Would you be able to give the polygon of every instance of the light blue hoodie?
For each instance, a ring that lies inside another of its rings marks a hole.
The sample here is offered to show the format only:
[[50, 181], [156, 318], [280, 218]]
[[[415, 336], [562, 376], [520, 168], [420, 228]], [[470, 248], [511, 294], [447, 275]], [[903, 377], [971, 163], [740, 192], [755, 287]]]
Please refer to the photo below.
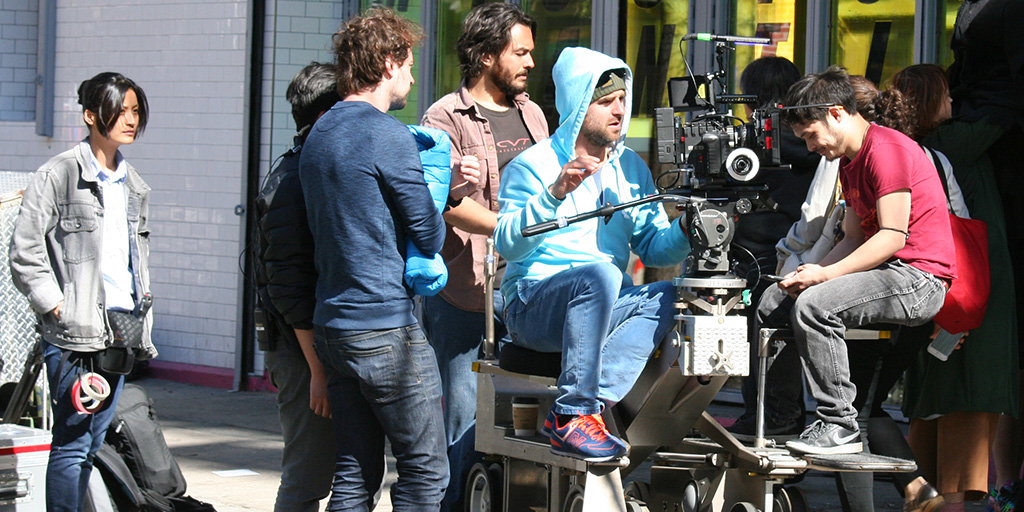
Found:
[[[561, 229], [530, 237], [522, 237], [521, 228], [541, 222], [595, 210], [605, 203], [620, 204], [656, 193], [650, 170], [642, 159], [624, 144], [630, 115], [632, 74], [626, 62], [585, 48], [566, 48], [560, 55], [553, 69], [559, 124], [553, 135], [528, 149], [507, 165], [502, 175], [498, 198], [500, 210], [494, 236], [497, 250], [508, 262], [501, 289], [507, 305], [516, 294], [520, 280], [540, 280], [572, 267], [599, 262], [611, 262], [623, 271], [624, 282], [628, 280], [625, 271], [631, 248], [646, 266], [665, 267], [680, 263], [689, 254], [689, 244], [677, 221], [670, 223], [660, 203], [650, 203], [616, 212], [607, 224], [602, 217], [576, 223]], [[598, 173], [586, 179], [583, 184], [559, 202], [546, 188], [557, 179], [563, 166], [575, 158], [575, 145], [599, 78], [606, 70], [624, 69], [626, 86], [625, 111], [620, 138], [613, 146], [608, 161]]]

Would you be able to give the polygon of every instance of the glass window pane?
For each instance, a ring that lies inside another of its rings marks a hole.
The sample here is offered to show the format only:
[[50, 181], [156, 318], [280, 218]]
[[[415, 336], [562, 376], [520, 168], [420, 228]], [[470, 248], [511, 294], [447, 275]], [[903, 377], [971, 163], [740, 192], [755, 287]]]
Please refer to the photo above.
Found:
[[946, 0], [944, 3], [942, 18], [940, 20], [939, 33], [941, 37], [938, 52], [938, 64], [947, 67], [953, 63], [954, 57], [950, 47], [950, 43], [957, 12], [963, 0]]
[[915, 0], [881, 0], [871, 3], [864, 3], [860, 0], [836, 0], [832, 15], [831, 48], [830, 62], [846, 67], [851, 74], [861, 74], [877, 84], [883, 84], [897, 71], [913, 63]]
[[457, 53], [455, 49], [456, 43], [462, 32], [462, 23], [473, 7], [490, 2], [478, 0], [469, 1], [465, 0], [438, 0], [437, 5], [437, 32], [435, 63], [435, 93], [438, 98], [458, 88], [461, 82], [461, 75]]
[[533, 100], [543, 108], [551, 131], [557, 127], [558, 115], [555, 107], [554, 86], [551, 75], [552, 68], [562, 49], [574, 46], [590, 47], [592, 7], [591, 0], [523, 0], [521, 4], [525, 12], [536, 19], [538, 25], [533, 56], [536, 66], [530, 73], [527, 90]]
[[[422, 0], [406, 0], [381, 2], [380, 0], [360, 0], [361, 12], [371, 7], [383, 5], [392, 9], [400, 16], [409, 20], [420, 26], [421, 16]], [[407, 104], [403, 109], [389, 112], [405, 124], [417, 124], [419, 120], [418, 82], [413, 84], [408, 96]], [[415, 78], [420, 76], [421, 55], [422, 45], [413, 48], [414, 63], [412, 74]]]
[[806, 0], [734, 0], [733, 35], [769, 38], [773, 43], [769, 45], [737, 45], [735, 55], [734, 65], [730, 77], [734, 92], [739, 93], [738, 85], [740, 73], [752, 61], [761, 57], [774, 56], [783, 57], [791, 61], [802, 71], [804, 70], [806, 21]]
[[689, 1], [641, 0], [628, 0], [625, 16], [624, 59], [634, 72], [632, 116], [627, 133], [627, 144], [639, 153], [642, 157], [647, 155], [654, 128], [653, 113], [655, 108], [668, 106], [667, 82], [669, 78], [686, 75], [679, 41], [688, 31]]

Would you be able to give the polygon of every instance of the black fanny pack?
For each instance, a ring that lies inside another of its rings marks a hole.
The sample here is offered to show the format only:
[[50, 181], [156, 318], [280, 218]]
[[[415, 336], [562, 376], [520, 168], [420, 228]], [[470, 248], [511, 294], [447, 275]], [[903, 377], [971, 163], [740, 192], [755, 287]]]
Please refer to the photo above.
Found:
[[141, 349], [143, 336], [143, 318], [151, 305], [152, 301], [151, 296], [147, 294], [134, 312], [114, 311], [107, 310], [107, 316], [111, 331], [111, 341], [106, 349], [96, 354], [96, 361], [102, 370], [110, 373], [125, 375], [132, 371], [136, 357], [136, 352]]

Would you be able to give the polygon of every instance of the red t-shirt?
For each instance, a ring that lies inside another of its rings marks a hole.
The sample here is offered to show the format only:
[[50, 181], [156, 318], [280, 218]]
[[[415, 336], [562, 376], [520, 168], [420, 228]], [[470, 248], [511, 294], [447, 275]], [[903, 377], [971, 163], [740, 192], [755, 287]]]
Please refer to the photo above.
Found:
[[867, 131], [863, 145], [853, 160], [843, 157], [841, 161], [840, 178], [846, 202], [861, 218], [861, 227], [866, 240], [878, 232], [877, 199], [900, 189], [909, 189], [911, 193], [911, 207], [909, 221], [909, 236], [904, 247], [889, 260], [898, 259], [921, 270], [942, 278], [952, 279], [956, 273], [956, 259], [944, 190], [935, 167], [922, 148], [910, 138], [895, 130], [872, 124]]

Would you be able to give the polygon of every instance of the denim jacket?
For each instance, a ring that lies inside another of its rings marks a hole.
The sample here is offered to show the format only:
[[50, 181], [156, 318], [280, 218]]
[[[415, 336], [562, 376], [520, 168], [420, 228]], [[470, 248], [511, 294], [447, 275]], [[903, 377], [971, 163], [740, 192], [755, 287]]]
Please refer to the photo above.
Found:
[[[103, 238], [103, 202], [96, 174], [89, 162], [90, 145], [87, 138], [73, 148], [52, 158], [35, 173], [24, 193], [21, 208], [10, 245], [10, 265], [14, 284], [28, 299], [40, 322], [40, 331], [45, 341], [65, 349], [81, 352], [103, 351], [111, 338], [107, 319], [100, 257]], [[148, 265], [149, 251], [148, 205], [150, 188], [128, 162], [126, 178], [130, 262], [133, 273], [136, 301], [150, 290]], [[144, 317], [143, 350], [137, 355], [141, 359], [150, 359], [158, 354], [151, 341], [152, 310]], [[60, 321], [48, 313], [63, 302]]]

